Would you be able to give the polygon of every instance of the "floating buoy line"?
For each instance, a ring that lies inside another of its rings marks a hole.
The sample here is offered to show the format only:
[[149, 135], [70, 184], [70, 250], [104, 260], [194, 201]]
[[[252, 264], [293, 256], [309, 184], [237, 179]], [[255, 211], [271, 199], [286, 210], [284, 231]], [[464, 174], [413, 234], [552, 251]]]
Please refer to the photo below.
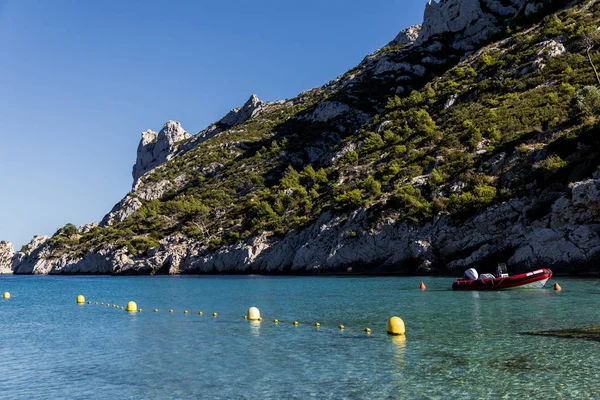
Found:
[[[76, 303], [79, 305], [97, 305], [101, 306], [112, 307], [118, 310], [124, 310], [128, 313], [141, 313], [143, 310], [137, 307], [137, 304], [133, 301], [129, 301], [125, 307], [116, 304], [94, 301], [86, 301], [85, 297], [81, 294], [76, 296]], [[404, 321], [399, 317], [393, 316], [387, 321], [386, 328], [386, 333], [395, 336], [404, 336], [406, 331]], [[261, 322], [263, 319], [257, 307], [250, 307], [247, 312], [243, 317], [244, 320], [255, 322]], [[7, 291], [3, 293], [2, 297], [7, 300], [11, 298], [11, 293]], [[370, 327], [366, 327], [361, 330], [365, 333], [370, 335], [372, 331]], [[562, 289], [558, 283], [554, 283], [554, 291], [561, 291]], [[424, 283], [420, 281], [419, 289], [423, 291], [427, 288]], [[309, 323], [318, 329], [322, 326], [320, 322]], [[342, 332], [346, 329], [345, 325], [339, 323], [338, 330]], [[299, 320], [294, 320], [290, 323], [295, 326], [300, 326]], [[271, 323], [279, 324], [280, 320], [274, 318]], [[161, 311], [156, 307], [152, 312], [157, 313]], [[203, 311], [198, 311], [197, 316], [203, 316]], [[213, 311], [212, 316], [216, 318], [219, 314]], [[191, 313], [186, 309], [182, 313], [187, 315]], [[175, 312], [173, 308], [168, 310], [171, 315]]]
[[[405, 335], [405, 328], [403, 320], [395, 316], [388, 319], [386, 332], [391, 335]], [[95, 301], [87, 301], [87, 304], [90, 304], [111, 306], [118, 310], [124, 310], [129, 313], [138, 313], [142, 312], [142, 309], [137, 307], [137, 304], [133, 301], [129, 301], [125, 307], [113, 304]], [[256, 307], [250, 307], [247, 312], [243, 317], [244, 320], [255, 322], [261, 322], [263, 319], [258, 308]], [[78, 305], [86, 304], [85, 299], [83, 295], [78, 295], [76, 301]], [[362, 328], [362, 332], [370, 335], [372, 332], [371, 328], [367, 327]], [[290, 322], [293, 326], [301, 326], [300, 322], [297, 319]], [[340, 324], [336, 327], [341, 331], [345, 331], [346, 329], [345, 325]], [[321, 322], [315, 322], [310, 324], [317, 328], [321, 327]], [[271, 323], [279, 324], [280, 320], [274, 318]], [[176, 310], [172, 309], [168, 309], [169, 314], [174, 314]], [[190, 313], [188, 309], [183, 310], [183, 314], [189, 315]], [[218, 312], [213, 312], [212, 314], [213, 318], [218, 316]], [[198, 311], [197, 316], [203, 316], [203, 311]], [[153, 313], [160, 313], [159, 309], [153, 309]]]

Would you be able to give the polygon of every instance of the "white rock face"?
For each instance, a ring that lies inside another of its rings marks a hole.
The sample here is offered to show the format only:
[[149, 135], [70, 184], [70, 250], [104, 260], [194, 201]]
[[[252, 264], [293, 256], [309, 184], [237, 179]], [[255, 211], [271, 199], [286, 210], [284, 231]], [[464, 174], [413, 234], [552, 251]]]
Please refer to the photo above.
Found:
[[557, 57], [566, 53], [566, 49], [563, 44], [555, 40], [547, 40], [549, 41], [544, 41], [537, 44], [540, 49], [537, 54], [537, 56], [532, 65], [533, 69], [543, 69], [545, 66], [544, 60], [550, 58]]
[[191, 137], [181, 126], [179, 122], [173, 121], [167, 121], [159, 133], [154, 132], [149, 130], [142, 133], [142, 138], [138, 147], [136, 163], [133, 168], [133, 172], [134, 186], [139, 178], [147, 172], [167, 161], [171, 159], [178, 149], [178, 143]]
[[326, 122], [330, 120], [340, 116], [350, 111], [350, 107], [347, 105], [339, 102], [331, 101], [326, 101], [319, 104], [319, 105], [315, 110], [308, 118], [313, 121], [318, 122]]
[[402, 30], [395, 38], [395, 39], [390, 42], [390, 45], [406, 45], [414, 43], [418, 39], [421, 28], [421, 24], [418, 24]]
[[489, 34], [497, 32], [504, 26], [503, 20], [514, 16], [531, 1], [527, 0], [443, 0], [438, 1], [430, 0], [426, 6], [422, 28], [419, 35], [418, 42], [422, 43], [437, 35], [448, 33], [453, 33], [457, 35], [456, 39], [453, 44], [454, 49], [471, 50], [479, 43], [487, 38]]
[[224, 125], [229, 128], [240, 124], [254, 117], [259, 114], [263, 107], [265, 103], [258, 98], [256, 94], [253, 94], [245, 104], [241, 108], [237, 108], [233, 109], [224, 117], [217, 124]]
[[6, 242], [0, 242], [0, 274], [12, 274], [12, 260], [15, 254], [15, 251], [12, 243]]
[[131, 215], [132, 215], [142, 206], [142, 202], [137, 198], [127, 195], [123, 200], [114, 206], [110, 213], [105, 216], [101, 222], [101, 226], [108, 226], [112, 225], [117, 222], [121, 222]]

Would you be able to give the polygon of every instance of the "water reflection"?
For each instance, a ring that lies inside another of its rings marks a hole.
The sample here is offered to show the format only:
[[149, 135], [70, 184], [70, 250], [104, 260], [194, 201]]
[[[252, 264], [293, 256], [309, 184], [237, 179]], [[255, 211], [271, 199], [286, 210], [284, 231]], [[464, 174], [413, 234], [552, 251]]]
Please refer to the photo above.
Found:
[[390, 336], [395, 354], [394, 361], [395, 365], [399, 368], [398, 372], [402, 372], [404, 366], [406, 347], [406, 335], [393, 335], [395, 336]]
[[260, 325], [261, 325], [260, 321], [251, 321], [249, 322], [250, 326], [250, 331], [253, 335], [258, 336], [260, 335]]

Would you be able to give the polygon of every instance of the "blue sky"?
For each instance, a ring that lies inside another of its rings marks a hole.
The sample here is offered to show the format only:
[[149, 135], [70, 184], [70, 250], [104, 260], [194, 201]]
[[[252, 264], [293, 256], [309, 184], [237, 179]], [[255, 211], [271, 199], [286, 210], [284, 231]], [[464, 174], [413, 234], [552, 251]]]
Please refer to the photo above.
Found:
[[253, 93], [268, 101], [293, 97], [300, 92], [325, 83], [356, 65], [369, 53], [389, 42], [403, 28], [421, 22], [426, 1], [402, 0], [302, 0], [209, 1], [197, 0], [160, 1], [150, 0], [0, 0], [0, 240], [12, 241], [18, 247], [29, 241], [34, 234], [50, 235], [67, 222], [81, 224], [100, 220], [131, 188], [131, 173], [141, 132], [147, 129], [158, 131], [168, 119], [178, 120], [189, 133], [196, 133], [245, 101]]

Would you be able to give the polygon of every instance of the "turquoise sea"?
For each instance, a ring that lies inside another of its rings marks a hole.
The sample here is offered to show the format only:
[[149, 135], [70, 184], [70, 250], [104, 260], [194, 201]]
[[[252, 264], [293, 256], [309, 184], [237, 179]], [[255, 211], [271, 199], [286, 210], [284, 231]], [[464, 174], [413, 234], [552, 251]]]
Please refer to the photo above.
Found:
[[[1, 276], [0, 292], [10, 291], [12, 298], [0, 301], [0, 399], [429, 399], [489, 398], [600, 399], [600, 342], [520, 335], [525, 332], [600, 324], [600, 279], [558, 278], [564, 291], [556, 292], [550, 289], [495, 292], [452, 292], [450, 278], [364, 277], [223, 277], [95, 277]], [[397, 315], [406, 323], [406, 338], [388, 336], [385, 331], [387, 318]], [[95, 305], [95, 301], [124, 306], [133, 299], [144, 312], [133, 314], [107, 306]], [[250, 322], [242, 319], [250, 305], [260, 308], [263, 322]], [[76, 305], [76, 295], [83, 294], [92, 304]], [[421, 278], [427, 284], [427, 291], [418, 290]], [[364, 333], [365, 326], [371, 328], [372, 334]]]

